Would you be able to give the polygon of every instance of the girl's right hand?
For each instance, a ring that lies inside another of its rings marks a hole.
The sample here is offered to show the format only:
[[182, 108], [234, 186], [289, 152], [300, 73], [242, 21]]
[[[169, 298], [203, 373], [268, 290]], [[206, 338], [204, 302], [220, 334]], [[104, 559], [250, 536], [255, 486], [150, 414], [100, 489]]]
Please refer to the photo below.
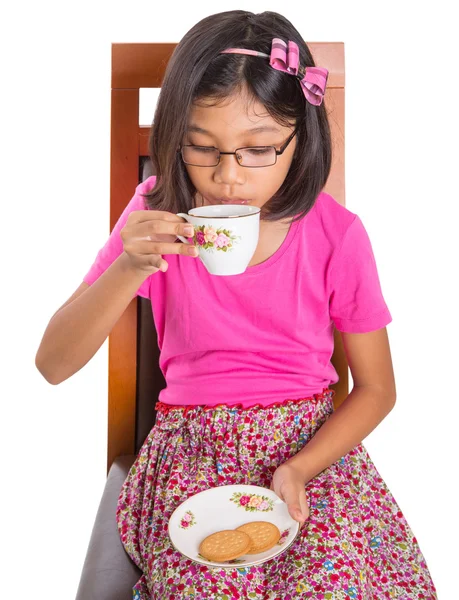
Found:
[[[165, 254], [179, 254], [196, 257], [198, 256], [198, 250], [193, 244], [174, 243], [178, 235], [188, 238], [193, 236], [193, 226], [174, 214], [166, 211], [146, 210], [139, 210], [130, 213], [125, 225], [120, 232], [124, 248], [124, 252], [128, 259], [130, 266], [135, 270], [152, 274], [160, 270], [165, 273], [169, 264], [161, 257]], [[187, 232], [187, 227], [192, 229]]]

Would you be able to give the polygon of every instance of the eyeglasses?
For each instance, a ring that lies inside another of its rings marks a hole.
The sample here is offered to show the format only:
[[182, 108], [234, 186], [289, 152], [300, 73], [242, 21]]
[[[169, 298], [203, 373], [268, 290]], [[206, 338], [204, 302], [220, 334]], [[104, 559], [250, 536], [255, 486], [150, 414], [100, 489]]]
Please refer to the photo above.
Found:
[[271, 166], [277, 163], [277, 157], [283, 153], [297, 132], [296, 128], [279, 150], [272, 146], [260, 146], [239, 148], [232, 152], [221, 152], [217, 147], [189, 145], [182, 145], [178, 150], [181, 154], [184, 163], [192, 166], [209, 167], [214, 167], [219, 164], [221, 155], [235, 155], [240, 166], [254, 168]]

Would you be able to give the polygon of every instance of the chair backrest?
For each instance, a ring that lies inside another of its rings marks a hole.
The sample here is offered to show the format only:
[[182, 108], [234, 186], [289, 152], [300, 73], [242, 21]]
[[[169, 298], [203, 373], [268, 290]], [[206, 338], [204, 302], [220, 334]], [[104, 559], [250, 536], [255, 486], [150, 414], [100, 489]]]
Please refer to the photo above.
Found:
[[[120, 455], [137, 453], [154, 424], [155, 416], [154, 405], [165, 382], [159, 366], [159, 351], [149, 300], [135, 297], [109, 335], [109, 381], [107, 474], [114, 459]], [[110, 232], [114, 226], [138, 184], [153, 173], [148, 150], [148, 142], [151, 128], [139, 126], [139, 89], [144, 88], [160, 88], [167, 64], [176, 45], [172, 43], [130, 44], [112, 44], [111, 143], [110, 192]], [[331, 172], [324, 190], [332, 195], [340, 204], [345, 205], [344, 158], [344, 44], [340, 42], [312, 43], [309, 46], [316, 64], [329, 69], [329, 74], [325, 102], [330, 121], [333, 141], [333, 159]], [[340, 334], [335, 328], [334, 337], [335, 344], [332, 362], [339, 376], [339, 382], [332, 387], [335, 391], [334, 404], [336, 409], [348, 394], [348, 366]]]

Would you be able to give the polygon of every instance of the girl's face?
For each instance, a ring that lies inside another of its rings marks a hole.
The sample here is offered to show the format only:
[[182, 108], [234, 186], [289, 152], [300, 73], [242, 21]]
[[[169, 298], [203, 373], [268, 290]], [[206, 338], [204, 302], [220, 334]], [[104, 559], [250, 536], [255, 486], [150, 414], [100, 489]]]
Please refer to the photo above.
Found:
[[[212, 106], [204, 100], [193, 106], [190, 114], [188, 130], [182, 143], [203, 146], [213, 146], [224, 152], [231, 152], [239, 148], [249, 146], [274, 146], [278, 151], [294, 129], [294, 125], [287, 127], [279, 125], [267, 112], [263, 105], [247, 96], [247, 92], [233, 96], [223, 104]], [[282, 184], [290, 168], [296, 145], [296, 135], [273, 166], [254, 168], [240, 166], [235, 155], [221, 155], [219, 164], [214, 167], [204, 167], [185, 165], [189, 176], [197, 192], [198, 205], [220, 204], [223, 199], [236, 200], [240, 199], [248, 200], [248, 204], [261, 208], [275, 194]]]

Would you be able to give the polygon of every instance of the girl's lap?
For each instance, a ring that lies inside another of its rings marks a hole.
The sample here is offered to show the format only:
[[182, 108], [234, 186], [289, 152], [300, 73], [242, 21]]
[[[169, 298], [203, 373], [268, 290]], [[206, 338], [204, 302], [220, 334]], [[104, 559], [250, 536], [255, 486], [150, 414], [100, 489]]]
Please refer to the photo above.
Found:
[[[274, 432], [279, 430], [281, 415], [262, 431], [227, 426], [229, 422], [214, 415], [197, 430], [195, 422], [181, 422], [179, 427], [169, 429], [170, 421], [160, 421], [158, 429], [150, 433], [123, 487], [118, 508], [118, 522], [125, 549], [144, 573], [144, 580], [139, 586], [147, 586], [151, 598], [290, 598], [372, 598], [372, 592], [380, 597], [435, 598], [428, 570], [416, 541], [399, 507], [373, 463], [365, 447], [360, 444], [308, 483], [306, 489], [310, 510], [310, 516], [297, 539], [285, 552], [261, 565], [231, 569], [211, 569], [190, 561], [173, 548], [167, 534], [168, 520], [177, 506], [191, 495], [217, 485], [248, 483], [269, 487], [273, 470], [292, 454], [291, 438], [309, 440], [327, 418], [327, 410], [309, 412], [310, 424], [292, 421], [288, 412], [282, 415], [283, 439], [274, 441]], [[259, 459], [258, 450], [269, 456], [274, 447], [278, 453], [273, 456], [274, 464]]]

